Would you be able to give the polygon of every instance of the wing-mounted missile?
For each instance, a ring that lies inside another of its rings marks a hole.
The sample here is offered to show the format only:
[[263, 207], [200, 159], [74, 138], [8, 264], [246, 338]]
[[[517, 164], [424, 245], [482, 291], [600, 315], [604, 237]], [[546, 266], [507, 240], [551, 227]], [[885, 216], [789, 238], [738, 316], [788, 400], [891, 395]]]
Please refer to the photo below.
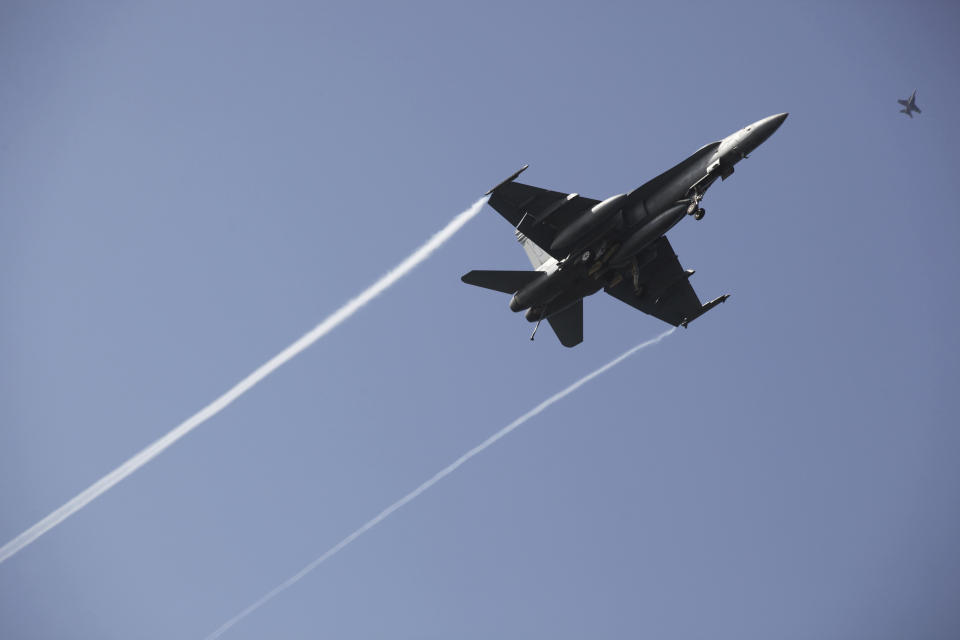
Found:
[[527, 169], [529, 165], [525, 165], [509, 177], [488, 191], [485, 195], [490, 195], [500, 187], [515, 180], [521, 173]]
[[679, 324], [685, 328], [687, 328], [688, 324], [697, 318], [698, 318], [719, 304], [724, 303], [730, 296], [729, 294], [725, 294], [703, 305], [698, 312], [691, 316], [685, 317]]

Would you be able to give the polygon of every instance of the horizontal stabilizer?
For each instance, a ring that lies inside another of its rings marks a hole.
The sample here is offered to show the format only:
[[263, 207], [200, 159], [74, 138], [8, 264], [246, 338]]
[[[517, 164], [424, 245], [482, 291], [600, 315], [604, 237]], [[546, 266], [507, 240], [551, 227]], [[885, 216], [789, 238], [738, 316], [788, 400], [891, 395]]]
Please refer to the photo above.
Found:
[[485, 270], [474, 270], [462, 276], [461, 280], [465, 283], [513, 295], [527, 284], [541, 277], [546, 277], [545, 273], [533, 271]]

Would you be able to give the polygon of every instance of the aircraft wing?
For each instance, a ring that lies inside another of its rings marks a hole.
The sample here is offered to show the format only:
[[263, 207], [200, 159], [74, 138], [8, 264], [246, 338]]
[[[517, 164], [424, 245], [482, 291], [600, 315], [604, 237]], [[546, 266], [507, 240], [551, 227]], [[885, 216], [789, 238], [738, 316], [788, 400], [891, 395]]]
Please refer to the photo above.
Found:
[[896, 101], [903, 106], [906, 107], [909, 105], [909, 100], [899, 99]]
[[640, 296], [635, 292], [632, 269], [628, 267], [622, 271], [622, 280], [614, 286], [604, 289], [607, 293], [631, 306], [668, 323], [674, 326], [685, 325], [718, 304], [726, 300], [727, 296], [722, 296], [704, 305], [700, 301], [689, 280], [693, 272], [684, 270], [666, 237], [661, 237], [652, 247], [657, 256], [639, 269]]
[[516, 182], [508, 181], [495, 188], [490, 195], [489, 204], [500, 214], [534, 243], [558, 259], [563, 259], [566, 255], [554, 255], [548, 250], [557, 234], [577, 218], [579, 214], [597, 204], [598, 200], [582, 197], [576, 194], [568, 194], [544, 189]]

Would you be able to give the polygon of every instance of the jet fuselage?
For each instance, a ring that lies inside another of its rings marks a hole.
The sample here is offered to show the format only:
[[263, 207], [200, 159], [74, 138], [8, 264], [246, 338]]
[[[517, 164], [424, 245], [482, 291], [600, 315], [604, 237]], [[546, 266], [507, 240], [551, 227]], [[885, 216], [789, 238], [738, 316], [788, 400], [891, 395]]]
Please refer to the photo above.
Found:
[[551, 253], [568, 256], [560, 260], [550, 259], [537, 270], [544, 274], [523, 286], [509, 302], [513, 312], [527, 309], [526, 318], [534, 322], [558, 312], [603, 288], [613, 286], [619, 282], [624, 267], [631, 266], [634, 273], [657, 256], [647, 249], [688, 214], [698, 219], [704, 215], [699, 203], [707, 189], [718, 179], [725, 179], [733, 173], [734, 166], [772, 135], [788, 116], [784, 113], [768, 117], [747, 126], [719, 141], [708, 144], [675, 166], [632, 192], [611, 197], [585, 211], [554, 240]]

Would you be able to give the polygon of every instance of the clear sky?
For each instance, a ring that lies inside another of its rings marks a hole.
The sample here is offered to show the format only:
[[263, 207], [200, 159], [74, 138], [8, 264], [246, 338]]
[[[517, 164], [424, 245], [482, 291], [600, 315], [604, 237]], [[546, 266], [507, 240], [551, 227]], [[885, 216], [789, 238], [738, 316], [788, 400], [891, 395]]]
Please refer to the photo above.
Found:
[[[220, 394], [396, 264], [479, 195], [527, 162], [524, 182], [599, 198], [630, 190], [702, 146], [768, 114], [791, 112], [782, 128], [706, 197], [704, 221], [685, 220], [669, 236], [702, 299], [733, 293], [727, 303], [559, 403], [478, 457], [229, 632], [229, 638], [645, 638], [955, 638], [960, 631], [960, 436], [958, 431], [957, 208], [960, 7], [953, 3], [381, 3], [3, 3], [0, 11], [0, 537], [5, 543]], [[416, 271], [217, 417], [0, 567], [0, 638], [201, 638], [456, 457], [566, 385], [665, 327], [602, 293], [585, 301], [585, 343], [568, 351], [547, 331], [529, 343], [530, 325], [507, 309], [508, 297], [463, 285], [458, 277], [472, 268], [527, 268], [508, 224], [489, 208]], [[895, 102], [916, 88], [922, 114], [908, 120]]]

